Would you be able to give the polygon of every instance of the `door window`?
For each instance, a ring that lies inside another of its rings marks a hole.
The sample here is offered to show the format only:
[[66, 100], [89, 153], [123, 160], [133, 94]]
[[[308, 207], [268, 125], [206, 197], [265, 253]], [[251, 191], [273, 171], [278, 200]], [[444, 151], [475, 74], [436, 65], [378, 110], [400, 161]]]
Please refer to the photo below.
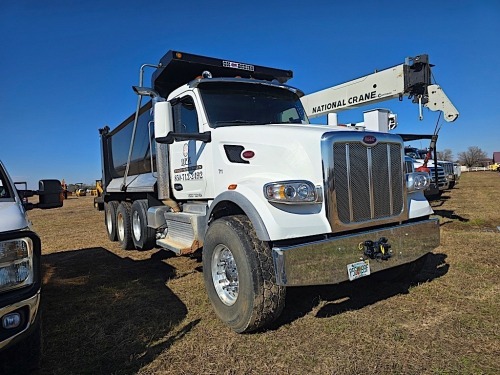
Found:
[[173, 111], [174, 129], [175, 133], [199, 133], [198, 122], [198, 118], [196, 109], [193, 98], [189, 96], [184, 96], [180, 101], [173, 105]]

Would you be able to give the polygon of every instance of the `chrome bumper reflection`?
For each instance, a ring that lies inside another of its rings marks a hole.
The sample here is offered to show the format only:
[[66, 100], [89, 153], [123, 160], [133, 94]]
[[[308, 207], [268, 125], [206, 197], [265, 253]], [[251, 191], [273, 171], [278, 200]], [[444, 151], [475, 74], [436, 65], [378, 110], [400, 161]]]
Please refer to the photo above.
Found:
[[386, 229], [368, 231], [351, 235], [340, 236], [325, 240], [292, 246], [273, 248], [273, 255], [278, 284], [290, 286], [310, 285], [333, 284], [348, 280], [347, 265], [367, 258], [359, 248], [359, 244], [368, 240], [376, 241], [381, 237], [386, 237], [391, 246], [392, 256], [387, 260], [381, 260], [369, 259], [371, 273], [394, 267], [402, 264], [411, 262], [430, 252], [439, 245], [440, 239], [439, 223], [437, 219], [431, 219], [420, 222], [402, 225]]

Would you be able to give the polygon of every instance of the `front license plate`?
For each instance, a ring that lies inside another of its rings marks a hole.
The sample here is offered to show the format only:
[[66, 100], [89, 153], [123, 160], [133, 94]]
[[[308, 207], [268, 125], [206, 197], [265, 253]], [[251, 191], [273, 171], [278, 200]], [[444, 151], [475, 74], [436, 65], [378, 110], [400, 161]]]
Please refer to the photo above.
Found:
[[355, 262], [357, 263], [352, 263], [347, 265], [347, 269], [349, 280], [352, 281], [359, 278], [370, 275], [370, 267], [369, 262], [370, 261], [366, 260], [365, 261]]

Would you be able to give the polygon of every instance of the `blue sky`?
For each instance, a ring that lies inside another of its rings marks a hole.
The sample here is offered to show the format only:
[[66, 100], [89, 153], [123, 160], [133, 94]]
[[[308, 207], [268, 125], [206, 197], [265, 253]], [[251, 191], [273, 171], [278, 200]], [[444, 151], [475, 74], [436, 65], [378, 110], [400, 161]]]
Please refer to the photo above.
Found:
[[[444, 1], [422, 2], [384, 1], [256, 1], [249, 2], [223, 1], [141, 1], [1, 0], [0, 5], [0, 157], [16, 180], [27, 180], [33, 188], [40, 178], [64, 179], [69, 183], [91, 183], [101, 175], [98, 128], [109, 125], [112, 129], [135, 110], [136, 98], [130, 87], [138, 84], [138, 69], [142, 63], [156, 63], [170, 49], [254, 64], [294, 70], [294, 77], [288, 84], [302, 89], [306, 94], [356, 78], [374, 71], [403, 63], [405, 57], [428, 53], [434, 66], [433, 75], [461, 113], [455, 123], [444, 123], [438, 144], [439, 149], [450, 148], [456, 156], [470, 146], [480, 146], [489, 156], [500, 149], [499, 80], [498, 63], [500, 59], [500, 1]], [[438, 118], [436, 113], [426, 111], [424, 121], [418, 121], [418, 108], [408, 100], [401, 102], [394, 100], [377, 105], [398, 114], [399, 125], [395, 132], [428, 134], [433, 132]], [[340, 122], [361, 122], [361, 110], [344, 112], [339, 115]]]

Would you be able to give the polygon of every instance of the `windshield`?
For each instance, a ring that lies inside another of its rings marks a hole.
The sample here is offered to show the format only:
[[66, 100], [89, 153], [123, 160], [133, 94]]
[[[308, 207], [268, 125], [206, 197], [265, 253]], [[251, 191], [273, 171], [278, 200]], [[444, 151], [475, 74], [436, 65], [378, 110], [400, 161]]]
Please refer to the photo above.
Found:
[[2, 172], [2, 169], [0, 165], [0, 198], [9, 198], [11, 197], [10, 186], [9, 180], [8, 180], [6, 175]]
[[427, 152], [426, 150], [422, 150], [410, 148], [406, 148], [408, 149], [405, 149], [405, 154], [410, 157], [414, 159], [425, 159]]
[[200, 85], [201, 95], [210, 126], [214, 127], [241, 125], [286, 124], [292, 123], [303, 124], [308, 124], [307, 117], [297, 94], [287, 89], [262, 84], [250, 83], [252, 84], [224, 82], [216, 82]]

